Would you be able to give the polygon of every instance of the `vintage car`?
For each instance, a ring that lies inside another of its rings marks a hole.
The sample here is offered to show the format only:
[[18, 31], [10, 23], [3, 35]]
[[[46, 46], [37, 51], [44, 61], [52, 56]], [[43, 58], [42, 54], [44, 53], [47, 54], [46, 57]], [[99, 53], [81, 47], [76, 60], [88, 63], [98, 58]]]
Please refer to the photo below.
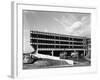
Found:
[[23, 63], [26, 64], [31, 64], [38, 60], [38, 58], [34, 56], [31, 55], [31, 53], [26, 53], [28, 54], [23, 54]]

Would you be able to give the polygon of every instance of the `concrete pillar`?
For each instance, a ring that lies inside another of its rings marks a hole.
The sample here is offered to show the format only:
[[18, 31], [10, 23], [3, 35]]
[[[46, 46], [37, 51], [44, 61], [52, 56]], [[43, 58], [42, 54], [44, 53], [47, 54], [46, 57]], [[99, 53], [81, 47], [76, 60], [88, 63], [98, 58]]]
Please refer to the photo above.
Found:
[[38, 45], [35, 47], [37, 47], [36, 50], [36, 54], [38, 54]]
[[53, 49], [51, 52], [51, 53], [53, 57]]
[[85, 49], [84, 51], [84, 57], [85, 55]]
[[76, 54], [77, 56], [76, 57], [78, 61], [79, 57], [79, 52], [75, 50], [73, 51], [78, 54]]

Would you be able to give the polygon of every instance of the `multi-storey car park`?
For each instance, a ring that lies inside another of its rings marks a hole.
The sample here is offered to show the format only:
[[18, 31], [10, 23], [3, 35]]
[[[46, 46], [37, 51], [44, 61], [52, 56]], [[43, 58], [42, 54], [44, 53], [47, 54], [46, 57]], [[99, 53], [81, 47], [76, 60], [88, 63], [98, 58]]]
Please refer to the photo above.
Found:
[[91, 38], [76, 36], [67, 35], [52, 33], [45, 32], [35, 31], [30, 31], [30, 42], [31, 46], [35, 49], [36, 53], [48, 55], [59, 57], [60, 55], [60, 53], [65, 52], [67, 52], [69, 56], [70, 56], [72, 52], [77, 52], [79, 57], [82, 55], [82, 56], [86, 56], [87, 53], [88, 55], [88, 50], [90, 50], [89, 46], [88, 48], [88, 43], [90, 39]]

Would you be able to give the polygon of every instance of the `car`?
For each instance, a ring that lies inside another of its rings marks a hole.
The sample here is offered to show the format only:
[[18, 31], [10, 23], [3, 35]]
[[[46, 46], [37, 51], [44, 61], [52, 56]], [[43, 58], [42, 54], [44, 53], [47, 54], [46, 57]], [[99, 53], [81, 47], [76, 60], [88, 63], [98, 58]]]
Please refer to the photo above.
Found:
[[23, 57], [23, 63], [26, 64], [31, 64], [38, 60], [38, 58], [30, 54], [24, 54]]

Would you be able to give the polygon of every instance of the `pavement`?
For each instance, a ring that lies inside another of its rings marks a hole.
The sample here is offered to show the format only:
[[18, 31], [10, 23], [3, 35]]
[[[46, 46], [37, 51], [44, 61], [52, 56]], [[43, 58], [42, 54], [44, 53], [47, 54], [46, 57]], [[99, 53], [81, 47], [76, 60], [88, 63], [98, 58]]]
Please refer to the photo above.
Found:
[[84, 58], [76, 59], [77, 58], [73, 59], [75, 58], [69, 59], [61, 59], [58, 57], [51, 56], [47, 55], [39, 54], [31, 54], [34, 56], [38, 58], [40, 58], [32, 64], [23, 64], [23, 69], [34, 69], [47, 68], [61, 67], [74, 67], [78, 66], [76, 67], [83, 66], [90, 66], [91, 65], [91, 61]]
[[60, 59], [60, 57], [58, 57], [47, 55], [40, 54], [36, 53], [38, 54], [33, 54], [33, 56], [40, 58], [50, 59], [55, 60], [66, 61], [68, 64], [73, 65], [74, 63], [74, 61], [72, 60], [64, 59]]

